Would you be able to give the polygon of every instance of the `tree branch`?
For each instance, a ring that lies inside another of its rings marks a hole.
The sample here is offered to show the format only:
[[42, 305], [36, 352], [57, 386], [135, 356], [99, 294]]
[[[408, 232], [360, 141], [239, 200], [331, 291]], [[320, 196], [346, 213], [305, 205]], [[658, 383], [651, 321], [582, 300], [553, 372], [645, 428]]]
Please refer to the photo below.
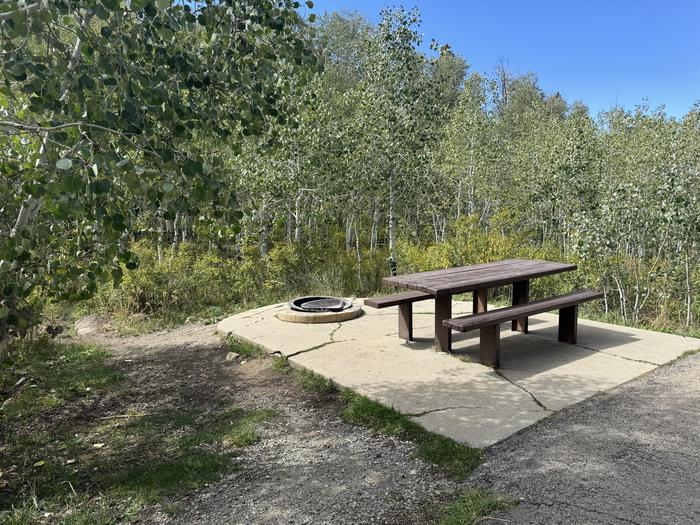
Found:
[[24, 12], [29, 13], [36, 10], [40, 8], [44, 2], [40, 1], [22, 8], [11, 11], [0, 13], [0, 22], [12, 19], [12, 18], [16, 13], [24, 11]]
[[145, 147], [140, 146], [133, 141], [129, 134], [115, 129], [106, 127], [96, 124], [80, 121], [65, 123], [52, 126], [40, 126], [11, 121], [0, 121], [0, 128], [4, 127], [16, 129], [20, 132], [33, 133], [45, 133], [73, 127], [80, 129], [86, 128], [98, 130], [118, 135], [127, 140], [131, 145], [140, 150], [148, 153], [160, 158], [158, 153]]

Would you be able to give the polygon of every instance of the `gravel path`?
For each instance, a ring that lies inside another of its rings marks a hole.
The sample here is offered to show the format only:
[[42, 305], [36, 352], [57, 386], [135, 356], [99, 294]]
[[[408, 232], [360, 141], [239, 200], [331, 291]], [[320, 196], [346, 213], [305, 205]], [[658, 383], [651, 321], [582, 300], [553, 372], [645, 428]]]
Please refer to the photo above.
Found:
[[696, 524], [700, 523], [700, 353], [660, 368], [645, 376], [558, 413], [487, 450], [487, 462], [475, 471], [472, 481], [485, 485], [498, 493], [509, 495], [521, 503], [498, 518], [514, 524]]
[[337, 397], [320, 395], [304, 391], [289, 375], [272, 370], [270, 358], [225, 361], [227, 348], [212, 326], [189, 324], [176, 329], [133, 337], [117, 337], [104, 330], [86, 337], [108, 348], [115, 364], [126, 373], [131, 384], [127, 399], [114, 399], [104, 408], [119, 413], [124, 411], [123, 402], [146, 412], [205, 411], [233, 405], [246, 409], [274, 409], [278, 415], [260, 427], [261, 441], [241, 450], [238, 459], [240, 469], [217, 482], [193, 492], [185, 493], [146, 510], [140, 523], [259, 525], [287, 524], [342, 525], [371, 523], [405, 525], [435, 523], [439, 507], [456, 497], [467, 485], [448, 478], [431, 465], [414, 457], [414, 444], [397, 438], [378, 435], [366, 429], [345, 423], [339, 418], [340, 402]]

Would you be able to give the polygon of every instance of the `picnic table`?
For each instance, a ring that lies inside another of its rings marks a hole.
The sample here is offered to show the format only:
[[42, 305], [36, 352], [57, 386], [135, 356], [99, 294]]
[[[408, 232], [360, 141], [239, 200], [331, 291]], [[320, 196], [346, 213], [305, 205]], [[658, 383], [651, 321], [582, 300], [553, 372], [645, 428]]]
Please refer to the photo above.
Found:
[[[505, 285], [513, 285], [513, 306], [524, 305], [529, 302], [529, 284], [531, 279], [576, 270], [576, 264], [525, 259], [509, 259], [495, 262], [387, 277], [382, 280], [385, 285], [409, 289], [426, 295], [422, 298], [435, 297], [435, 336], [438, 347], [447, 352], [451, 352], [451, 334], [453, 329], [460, 329], [458, 324], [449, 325], [452, 315], [452, 296], [460, 293], [473, 292], [473, 313], [482, 313], [487, 311], [488, 289]], [[512, 320], [512, 329], [527, 333], [528, 323], [526, 316]], [[474, 328], [480, 327], [472, 322]], [[525, 310], [516, 310], [518, 314]], [[420, 300], [417, 294], [415, 300]], [[537, 308], [532, 308], [533, 314]], [[576, 318], [573, 327], [575, 331]], [[492, 347], [494, 342], [488, 342]], [[484, 339], [482, 330], [482, 344]], [[405, 316], [405, 312], [399, 314]], [[496, 327], [496, 339], [498, 334]], [[575, 343], [575, 332], [573, 338]]]

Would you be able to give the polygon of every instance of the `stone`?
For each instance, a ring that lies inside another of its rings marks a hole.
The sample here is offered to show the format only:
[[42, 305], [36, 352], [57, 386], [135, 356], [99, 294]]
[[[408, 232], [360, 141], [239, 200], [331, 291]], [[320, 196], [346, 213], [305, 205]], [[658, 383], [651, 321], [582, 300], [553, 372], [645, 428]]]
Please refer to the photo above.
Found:
[[238, 353], [234, 352], [228, 352], [225, 358], [226, 361], [232, 361], [238, 359], [239, 355]]
[[75, 330], [78, 335], [87, 335], [97, 333], [104, 330], [109, 325], [109, 321], [100, 315], [92, 314], [81, 318], [76, 321], [74, 326]]

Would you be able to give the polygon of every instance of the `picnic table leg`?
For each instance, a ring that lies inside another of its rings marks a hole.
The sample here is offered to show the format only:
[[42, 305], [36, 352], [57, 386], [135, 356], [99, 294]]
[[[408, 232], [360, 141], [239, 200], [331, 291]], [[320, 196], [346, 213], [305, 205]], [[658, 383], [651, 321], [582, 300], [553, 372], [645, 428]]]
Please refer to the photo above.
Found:
[[500, 325], [490, 326], [480, 328], [480, 354], [479, 359], [482, 364], [496, 368], [500, 368]]
[[[525, 280], [521, 281], [513, 282], [513, 299], [512, 304], [515, 305], [526, 303], [529, 301], [529, 280]], [[528, 333], [528, 318], [524, 317], [512, 321], [512, 331], [519, 331], [524, 333]]]
[[572, 344], [576, 344], [577, 340], [577, 327], [578, 305], [574, 305], [566, 308], [561, 308], [559, 312], [559, 320], [558, 341], [565, 342]]
[[451, 352], [451, 329], [442, 325], [442, 321], [452, 317], [452, 300], [451, 295], [435, 295], [435, 334], [436, 342], [440, 350], [447, 352]]
[[400, 338], [408, 342], [413, 341], [413, 337], [412, 322], [413, 318], [412, 313], [412, 303], [399, 304], [398, 333]]
[[473, 313], [478, 313], [487, 311], [487, 304], [488, 288], [482, 288], [473, 291]]

